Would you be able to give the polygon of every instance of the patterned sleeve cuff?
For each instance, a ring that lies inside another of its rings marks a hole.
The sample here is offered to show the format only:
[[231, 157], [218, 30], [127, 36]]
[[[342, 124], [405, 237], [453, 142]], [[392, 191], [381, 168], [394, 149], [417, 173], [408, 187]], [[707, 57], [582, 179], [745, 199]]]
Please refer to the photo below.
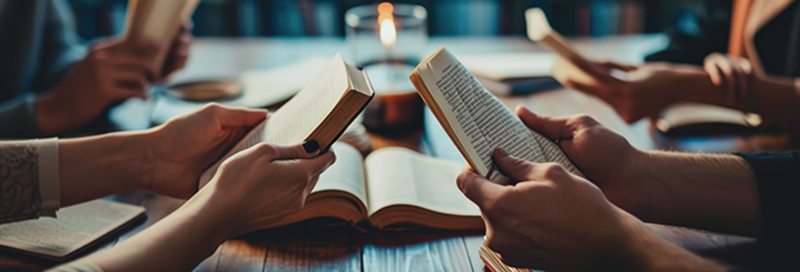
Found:
[[61, 201], [60, 197], [61, 193], [59, 174], [59, 165], [58, 138], [50, 138], [37, 141], [37, 151], [39, 159], [39, 167], [38, 171], [39, 177], [40, 194], [42, 202], [40, 216], [45, 216], [56, 217], [56, 212], [61, 206]]

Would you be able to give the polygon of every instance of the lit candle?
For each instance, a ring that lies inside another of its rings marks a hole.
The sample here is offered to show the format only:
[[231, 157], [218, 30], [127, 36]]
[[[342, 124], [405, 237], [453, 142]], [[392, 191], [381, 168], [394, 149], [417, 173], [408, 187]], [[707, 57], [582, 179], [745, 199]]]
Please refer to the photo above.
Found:
[[397, 37], [396, 27], [395, 26], [393, 14], [394, 8], [391, 3], [383, 2], [378, 7], [379, 17], [378, 15], [379, 29], [379, 36], [382, 43], [389, 51], [395, 45]]
[[381, 43], [386, 47], [386, 61], [390, 67], [387, 71], [387, 89], [382, 91], [390, 93], [394, 92], [395, 74], [396, 67], [392, 61], [392, 55], [391, 53], [397, 39], [397, 32], [393, 15], [394, 9], [393, 5], [385, 1], [378, 6], [378, 32]]

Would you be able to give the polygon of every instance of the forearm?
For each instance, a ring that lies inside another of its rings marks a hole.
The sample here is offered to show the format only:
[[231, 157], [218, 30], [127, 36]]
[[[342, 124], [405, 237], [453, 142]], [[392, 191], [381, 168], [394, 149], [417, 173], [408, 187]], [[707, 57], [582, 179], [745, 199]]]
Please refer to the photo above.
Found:
[[651, 228], [632, 216], [623, 212], [620, 221], [627, 235], [617, 239], [618, 244], [615, 250], [609, 253], [611, 255], [604, 258], [599, 265], [599, 270], [620, 271], [646, 271], [650, 272], [673, 271], [725, 271], [726, 267], [719, 263], [706, 259], [667, 241], [654, 232]]
[[199, 263], [213, 253], [216, 249], [230, 234], [230, 225], [232, 221], [224, 217], [226, 213], [222, 207], [211, 205], [213, 202], [207, 200], [210, 195], [202, 191], [173, 213], [140, 233], [108, 250], [90, 256], [80, 261], [95, 264], [102, 268], [105, 272], [126, 271], [190, 271]]
[[727, 267], [719, 263], [704, 258], [668, 242], [659, 237], [654, 235], [647, 237], [643, 237], [643, 241], [633, 249], [637, 251], [638, 257], [633, 260], [633, 271], [664, 272], [671, 271], [727, 271]]
[[149, 131], [139, 132], [115, 133], [97, 136], [72, 139], [63, 139], [59, 141], [59, 169], [61, 185], [61, 196], [62, 206], [67, 206], [121, 192], [138, 189], [144, 189], [143, 181], [153, 176], [154, 162], [149, 138], [152, 133]]
[[759, 200], [756, 179], [748, 165], [740, 156], [721, 154], [698, 154], [659, 152], [645, 152], [640, 160], [640, 172], [636, 174], [638, 181], [644, 185], [643, 199], [644, 213], [638, 216], [649, 222], [663, 223], [752, 236], [759, 234]]
[[[786, 77], [759, 76], [752, 78], [749, 89], [746, 93], [742, 111], [760, 114], [763, 125], [778, 125], [784, 127], [800, 126], [800, 122], [796, 118], [800, 112], [800, 106], [794, 80]], [[687, 85], [697, 87], [690, 90], [684, 90], [685, 101], [709, 104], [725, 107], [730, 107], [725, 97], [724, 89], [714, 86], [705, 71], [701, 73], [696, 73], [686, 77]]]

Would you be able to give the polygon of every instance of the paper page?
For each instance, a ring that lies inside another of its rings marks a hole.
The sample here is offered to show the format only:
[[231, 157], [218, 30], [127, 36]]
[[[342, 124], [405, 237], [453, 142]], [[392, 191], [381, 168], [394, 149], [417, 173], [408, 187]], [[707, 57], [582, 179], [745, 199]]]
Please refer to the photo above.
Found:
[[349, 81], [344, 62], [338, 53], [320, 74], [316, 77], [295, 96], [277, 111], [270, 116], [263, 133], [263, 142], [281, 145], [288, 145], [302, 143], [325, 118], [339, 101], [345, 92], [349, 90]]
[[556, 143], [542, 135], [536, 132], [531, 130], [531, 132], [541, 148], [546, 161], [549, 162], [553, 162], [557, 163], [561, 165], [568, 171], [574, 174], [583, 175], [571, 161], [567, 155], [563, 151]]
[[512, 53], [497, 53], [473, 55], [461, 56], [459, 59], [463, 65], [467, 67], [474, 75], [498, 81], [510, 79], [550, 77], [550, 70], [555, 60], [556, 56], [550, 52], [514, 52]]
[[346, 143], [340, 142], [333, 143], [332, 149], [335, 153], [337, 158], [335, 162], [327, 169], [320, 176], [317, 184], [311, 193], [333, 190], [337, 190], [347, 192], [352, 194], [368, 207], [368, 203], [365, 180], [364, 167], [361, 154], [356, 148]]
[[425, 84], [436, 101], [471, 159], [475, 164], [475, 171], [493, 181], [499, 181], [503, 176], [495, 169], [491, 155], [496, 147], [502, 147], [514, 156], [533, 162], [545, 162], [542, 151], [530, 130], [522, 123], [516, 115], [480, 85], [476, 78], [454, 57], [444, 48], [420, 70], [420, 74]]
[[343, 95], [349, 88], [349, 82], [343, 59], [338, 53], [319, 74], [294, 97], [274, 113], [270, 114], [264, 122], [253, 129], [230, 151], [202, 174], [199, 183], [199, 187], [205, 186], [213, 177], [221, 163], [234, 154], [253, 146], [261, 142], [279, 145], [292, 145], [302, 143], [324, 119], [338, 102]]
[[36, 219], [0, 225], [0, 245], [30, 252], [57, 257], [62, 257], [88, 244], [109, 232], [125, 224], [143, 212], [144, 208], [137, 206], [108, 201], [102, 199], [60, 209], [57, 213], [58, 218], [43, 217]]
[[[166, 39], [170, 39], [169, 36], [173, 34], [174, 28], [172, 28], [175, 21], [175, 17], [183, 15], [185, 7], [189, 1], [187, 0], [172, 0], [168, 1], [154, 1], [153, 3], [149, 3], [151, 8], [144, 13], [146, 14], [136, 14], [143, 17], [138, 19], [143, 22], [141, 32], [141, 34], [148, 38], [161, 42], [166, 42]], [[138, 4], [145, 4], [143, 1]]]
[[465, 216], [480, 216], [480, 211], [478, 207], [461, 193], [456, 184], [456, 179], [462, 168], [462, 164], [426, 156], [404, 148], [394, 147], [378, 149], [366, 158], [365, 162], [367, 175], [367, 185], [370, 215], [382, 208], [394, 205], [411, 205], [442, 213]]

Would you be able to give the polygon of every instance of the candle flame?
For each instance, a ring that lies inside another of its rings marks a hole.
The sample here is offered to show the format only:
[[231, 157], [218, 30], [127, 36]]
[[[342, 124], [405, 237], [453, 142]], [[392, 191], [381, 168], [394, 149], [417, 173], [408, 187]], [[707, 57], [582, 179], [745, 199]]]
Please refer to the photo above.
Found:
[[379, 27], [379, 36], [382, 43], [385, 47], [392, 47], [396, 42], [397, 37], [396, 28], [394, 21], [393, 14], [393, 6], [389, 3], [383, 2], [378, 7], [379, 17], [378, 15]]

